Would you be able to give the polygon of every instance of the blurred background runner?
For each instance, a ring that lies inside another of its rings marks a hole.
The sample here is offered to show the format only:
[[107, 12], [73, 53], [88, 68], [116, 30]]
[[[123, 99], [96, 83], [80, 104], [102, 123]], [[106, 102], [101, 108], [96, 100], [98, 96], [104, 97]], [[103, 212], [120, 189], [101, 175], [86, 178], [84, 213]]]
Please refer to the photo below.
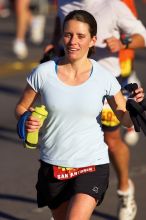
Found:
[[[140, 86], [140, 82], [137, 75], [135, 70], [134, 69], [134, 63], [135, 55], [135, 51], [132, 49], [126, 48], [128, 49], [123, 49], [119, 52], [119, 56], [121, 69], [121, 77], [123, 78], [124, 84], [130, 83], [134, 83], [134, 82], [139, 84]], [[123, 134], [124, 134], [124, 139], [127, 144], [131, 146], [135, 146], [139, 139], [139, 134], [136, 132], [135, 131], [133, 126], [132, 128], [126, 129], [125, 130]], [[138, 18], [138, 15], [136, 7], [135, 2], [134, 0], [122, 0], [129, 8], [132, 12], [134, 16]], [[126, 36], [127, 35], [123, 34], [125, 33], [121, 34], [122, 41], [130, 36]]]
[[48, 0], [15, 0], [14, 4], [14, 8], [16, 15], [16, 35], [15, 39], [13, 43], [13, 51], [17, 58], [20, 59], [24, 59], [27, 57], [28, 53], [28, 49], [26, 41], [26, 35], [29, 30], [30, 37], [30, 41], [35, 44], [40, 44], [43, 42], [44, 38], [44, 34], [46, 21], [46, 17], [48, 14]]

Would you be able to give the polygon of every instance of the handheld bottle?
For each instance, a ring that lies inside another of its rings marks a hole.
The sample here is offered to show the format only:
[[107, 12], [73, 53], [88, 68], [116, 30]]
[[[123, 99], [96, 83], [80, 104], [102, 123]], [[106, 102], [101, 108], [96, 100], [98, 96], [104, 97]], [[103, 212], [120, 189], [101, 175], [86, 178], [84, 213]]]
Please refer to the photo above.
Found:
[[[37, 148], [38, 140], [39, 133], [39, 129], [33, 132], [27, 132], [25, 143], [25, 147], [31, 149], [35, 149]], [[43, 125], [44, 121], [46, 118], [48, 114], [48, 112], [46, 110], [44, 105], [43, 105], [39, 107], [35, 107], [34, 111], [32, 112], [32, 116], [39, 119], [41, 122], [41, 126]]]

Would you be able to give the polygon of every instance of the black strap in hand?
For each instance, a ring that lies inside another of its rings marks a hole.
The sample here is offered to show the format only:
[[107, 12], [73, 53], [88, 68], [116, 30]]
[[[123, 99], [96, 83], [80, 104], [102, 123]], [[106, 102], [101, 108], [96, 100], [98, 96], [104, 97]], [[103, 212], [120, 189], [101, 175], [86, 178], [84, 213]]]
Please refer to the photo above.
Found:
[[[129, 112], [131, 119], [134, 125], [135, 131], [139, 133], [141, 128], [143, 132], [146, 136], [146, 112], [145, 114], [146, 108], [146, 99], [145, 99], [141, 102], [137, 103], [136, 101], [132, 99], [128, 99], [126, 104], [126, 108]], [[134, 94], [134, 92], [138, 87], [136, 83], [132, 83], [127, 85], [126, 84], [125, 89], [129, 92], [133, 94]]]

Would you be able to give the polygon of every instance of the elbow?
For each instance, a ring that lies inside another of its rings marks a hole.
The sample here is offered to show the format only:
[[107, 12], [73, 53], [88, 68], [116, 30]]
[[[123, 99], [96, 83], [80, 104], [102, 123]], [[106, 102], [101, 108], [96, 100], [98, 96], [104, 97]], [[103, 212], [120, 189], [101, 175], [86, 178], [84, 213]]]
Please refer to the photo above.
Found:
[[19, 104], [17, 104], [14, 111], [14, 114], [17, 120], [19, 120], [19, 119], [24, 112], [26, 111], [28, 111]]
[[125, 113], [124, 111], [122, 115], [121, 113], [121, 117], [119, 119], [122, 125], [125, 127], [129, 128], [133, 126], [133, 123], [130, 116], [128, 111], [125, 111]]
[[18, 112], [20, 112], [18, 110], [18, 106], [16, 106], [14, 112], [15, 118], [18, 120], [20, 116]]
[[130, 128], [134, 125], [133, 124], [131, 120], [130, 118], [129, 120], [124, 121], [126, 120], [121, 121], [121, 124], [125, 127]]

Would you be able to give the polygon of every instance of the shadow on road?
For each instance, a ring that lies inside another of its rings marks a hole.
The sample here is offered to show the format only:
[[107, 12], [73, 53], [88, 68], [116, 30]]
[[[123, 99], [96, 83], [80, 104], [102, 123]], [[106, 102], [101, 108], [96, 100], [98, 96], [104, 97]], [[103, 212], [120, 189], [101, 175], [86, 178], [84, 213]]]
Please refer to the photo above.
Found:
[[14, 195], [4, 194], [0, 194], [0, 200], [8, 200], [17, 201], [25, 203], [29, 203], [36, 204], [37, 203], [36, 199], [26, 197], [22, 196]]
[[6, 219], [9, 220], [25, 220], [27, 219], [18, 218], [6, 213], [0, 211], [0, 218]]
[[[0, 200], [7, 200], [20, 202], [25, 203], [37, 204], [37, 201], [35, 199], [27, 197], [14, 195], [4, 194], [0, 194]], [[93, 216], [96, 216], [100, 218], [100, 219], [107, 220], [119, 220], [116, 217], [105, 213], [99, 212], [95, 210], [93, 214]], [[2, 218], [10, 220], [26, 220], [24, 219], [15, 217], [4, 212], [0, 211], [0, 218]]]
[[5, 141], [12, 142], [17, 144], [20, 143], [20, 140], [17, 138], [9, 135], [16, 135], [17, 134], [16, 129], [6, 127], [0, 126], [0, 139]]
[[[35, 204], [37, 203], [36, 200], [31, 198], [19, 196], [6, 194], [0, 194], [0, 200], [5, 200], [16, 201], [26, 203], [30, 203]], [[0, 219], [3, 218], [3, 219], [12, 220], [25, 220], [27, 219], [20, 218], [16, 218], [18, 217], [13, 216], [2, 211], [0, 211]]]
[[2, 85], [0, 85], [0, 91], [1, 93], [5, 93], [13, 95], [20, 95], [22, 92], [22, 90], [15, 87], [6, 86]]
[[93, 213], [93, 217], [94, 216], [100, 217], [100, 219], [107, 220], [118, 220], [118, 218], [114, 216], [101, 212], [95, 210]]

